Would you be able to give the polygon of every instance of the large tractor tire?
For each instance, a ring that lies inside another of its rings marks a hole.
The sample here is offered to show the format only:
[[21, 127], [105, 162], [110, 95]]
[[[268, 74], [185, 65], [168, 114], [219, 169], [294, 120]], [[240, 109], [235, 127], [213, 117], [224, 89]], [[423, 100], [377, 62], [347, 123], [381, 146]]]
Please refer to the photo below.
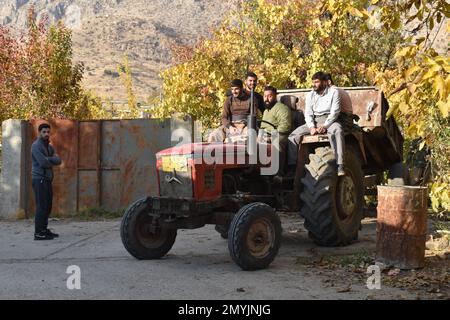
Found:
[[135, 202], [126, 210], [121, 223], [121, 237], [123, 245], [131, 255], [140, 260], [157, 259], [162, 257], [168, 253], [172, 247], [175, 241], [177, 233], [177, 229], [172, 229], [162, 228], [154, 218], [148, 214], [148, 210], [147, 199], [145, 198]]
[[346, 176], [337, 177], [335, 157], [330, 146], [316, 148], [314, 152], [309, 155], [309, 163], [305, 167], [305, 176], [301, 179], [302, 189], [300, 196], [302, 205], [300, 214], [306, 219], [304, 225], [313, 241], [322, 246], [344, 246], [357, 239], [363, 216], [364, 193], [363, 176], [361, 165], [357, 151], [349, 146], [346, 151], [345, 166]]
[[228, 234], [228, 244], [230, 255], [235, 263], [244, 270], [254, 270], [263, 269], [269, 266], [276, 256], [281, 244], [281, 223], [279, 218], [274, 209], [266, 204], [257, 202], [246, 205], [240, 209], [233, 219]]

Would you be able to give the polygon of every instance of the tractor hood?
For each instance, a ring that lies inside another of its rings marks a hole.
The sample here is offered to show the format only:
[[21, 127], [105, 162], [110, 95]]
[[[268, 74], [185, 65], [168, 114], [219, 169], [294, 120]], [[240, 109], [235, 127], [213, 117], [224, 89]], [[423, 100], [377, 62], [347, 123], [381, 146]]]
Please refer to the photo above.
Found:
[[161, 151], [156, 154], [156, 157], [159, 158], [164, 156], [183, 155], [191, 155], [195, 158], [202, 157], [200, 156], [208, 154], [208, 155], [232, 153], [237, 154], [246, 152], [246, 145], [242, 144], [211, 143], [189, 143], [169, 148]]

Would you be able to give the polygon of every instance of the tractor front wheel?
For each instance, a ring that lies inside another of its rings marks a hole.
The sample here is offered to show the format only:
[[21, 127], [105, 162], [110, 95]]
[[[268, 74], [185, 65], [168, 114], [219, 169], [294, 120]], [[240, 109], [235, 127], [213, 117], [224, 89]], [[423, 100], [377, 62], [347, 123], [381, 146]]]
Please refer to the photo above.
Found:
[[121, 225], [121, 237], [123, 245], [131, 255], [140, 260], [155, 259], [161, 258], [169, 252], [175, 241], [177, 233], [177, 229], [169, 229], [161, 227], [158, 220], [150, 215], [146, 197], [133, 203], [126, 211], [123, 217]]
[[244, 270], [254, 270], [263, 269], [269, 266], [277, 254], [281, 243], [281, 223], [279, 218], [274, 209], [266, 204], [257, 202], [245, 205], [238, 212], [233, 219], [228, 232], [228, 244], [230, 255], [235, 263]]

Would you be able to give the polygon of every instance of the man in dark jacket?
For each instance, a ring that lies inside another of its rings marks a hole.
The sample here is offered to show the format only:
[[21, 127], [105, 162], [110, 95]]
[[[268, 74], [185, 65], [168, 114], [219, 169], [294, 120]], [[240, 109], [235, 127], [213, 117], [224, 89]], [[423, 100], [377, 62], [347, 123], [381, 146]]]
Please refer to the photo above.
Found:
[[32, 155], [32, 186], [34, 191], [36, 204], [35, 229], [34, 240], [50, 240], [59, 236], [48, 229], [48, 220], [52, 207], [52, 200], [53, 196], [52, 189], [53, 171], [52, 167], [61, 164], [61, 159], [55, 152], [54, 148], [50, 144], [50, 124], [44, 123], [38, 127], [38, 137], [31, 147]]
[[[227, 141], [228, 138], [233, 137], [246, 136], [247, 124], [247, 118], [250, 113], [251, 98], [245, 91], [243, 88], [243, 82], [238, 79], [234, 79], [230, 86], [232, 95], [226, 98], [223, 108], [221, 119], [222, 125], [218, 128], [212, 131], [208, 138], [208, 142], [222, 142]], [[258, 105], [255, 99], [253, 109], [256, 115], [257, 106]]]
[[255, 102], [259, 111], [263, 114], [265, 109], [265, 103], [264, 99], [262, 95], [255, 91], [257, 86], [257, 75], [253, 72], [252, 71], [248, 71], [246, 75], [245, 86], [245, 94], [246, 92], [249, 97], [251, 95], [251, 91], [253, 88], [254, 92], [254, 98], [256, 102]]

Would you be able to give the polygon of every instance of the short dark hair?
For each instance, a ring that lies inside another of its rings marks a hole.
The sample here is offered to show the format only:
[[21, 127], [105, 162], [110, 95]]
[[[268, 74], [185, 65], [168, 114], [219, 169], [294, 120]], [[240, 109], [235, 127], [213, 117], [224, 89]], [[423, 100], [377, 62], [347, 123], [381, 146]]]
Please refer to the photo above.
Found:
[[277, 94], [277, 89], [275, 87], [271, 86], [266, 86], [264, 89], [264, 91], [270, 91], [274, 93], [275, 94]]
[[238, 79], [234, 79], [233, 81], [232, 79], [230, 86], [233, 87], [238, 87], [243, 88], [243, 84], [242, 80]]
[[257, 75], [253, 72], [252, 71], [248, 71], [246, 75], [246, 78], [250, 78], [249, 77], [257, 79]]
[[41, 132], [42, 130], [47, 128], [49, 129], [52, 127], [47, 123], [44, 123], [40, 124], [38, 128], [38, 132]]
[[328, 80], [327, 77], [326, 73], [325, 73], [321, 71], [314, 73], [312, 77], [312, 80], [314, 80], [327, 81]]
[[334, 84], [334, 81], [333, 81], [331, 73], [325, 73], [327, 79], [326, 80], [331, 82], [331, 84]]

